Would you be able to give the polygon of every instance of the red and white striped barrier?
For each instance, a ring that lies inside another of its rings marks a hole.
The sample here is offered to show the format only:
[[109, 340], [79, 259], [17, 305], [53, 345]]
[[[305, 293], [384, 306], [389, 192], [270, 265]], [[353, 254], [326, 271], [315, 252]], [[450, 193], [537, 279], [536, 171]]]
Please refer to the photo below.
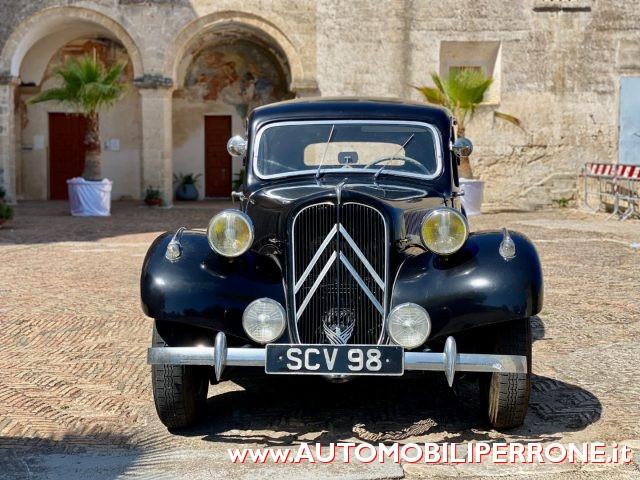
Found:
[[592, 176], [615, 177], [630, 179], [636, 179], [640, 180], [640, 166], [633, 165], [617, 164], [595, 163], [587, 163], [586, 167], [588, 171]]
[[[640, 165], [601, 163], [586, 163], [583, 169], [584, 185], [584, 204], [596, 211], [600, 209], [606, 204], [613, 204], [613, 211], [610, 218], [617, 215], [622, 221], [632, 215], [638, 216], [640, 212]], [[594, 208], [589, 205], [589, 198], [597, 197], [599, 204]], [[596, 191], [593, 191], [594, 186]]]

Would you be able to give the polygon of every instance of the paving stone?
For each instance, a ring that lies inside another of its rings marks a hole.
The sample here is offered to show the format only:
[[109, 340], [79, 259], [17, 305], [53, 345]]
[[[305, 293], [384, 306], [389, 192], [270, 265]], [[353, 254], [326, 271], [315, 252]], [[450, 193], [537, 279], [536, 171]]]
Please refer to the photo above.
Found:
[[[227, 369], [225, 381], [209, 390], [207, 417], [198, 427], [171, 435], [157, 420], [151, 397], [149, 369], [145, 363], [145, 352], [150, 340], [151, 322], [140, 310], [138, 285], [140, 269], [147, 247], [159, 233], [186, 225], [203, 228], [214, 212], [229, 205], [224, 202], [182, 205], [172, 209], [152, 209], [123, 201], [115, 204], [110, 218], [76, 218], [69, 216], [65, 202], [21, 202], [16, 208], [16, 219], [0, 231], [0, 421], [0, 478], [55, 477], [68, 464], [67, 478], [112, 478], [117, 474], [156, 477], [165, 470], [170, 477], [244, 478], [252, 476], [289, 475], [316, 471], [252, 465], [234, 466], [228, 461], [227, 448], [288, 446], [307, 441], [425, 442], [506, 441], [622, 441], [635, 446], [640, 439], [640, 372], [636, 369], [640, 355], [640, 299], [637, 293], [640, 253], [629, 246], [640, 239], [640, 221], [605, 222], [605, 216], [564, 209], [530, 213], [495, 213], [471, 219], [473, 229], [508, 227], [525, 233], [538, 247], [545, 275], [545, 307], [534, 323], [534, 373], [530, 412], [523, 427], [502, 433], [490, 430], [483, 417], [476, 386], [462, 379], [450, 391], [443, 376], [414, 374], [392, 379], [360, 379], [340, 386], [309, 378], [265, 378], [259, 371]], [[345, 475], [354, 478], [394, 477], [402, 473], [397, 469], [371, 471], [367, 466], [352, 464], [319, 471], [320, 476]], [[448, 475], [447, 467], [428, 470], [407, 466], [407, 476]], [[455, 475], [492, 476], [496, 471], [468, 469], [455, 471]], [[575, 473], [578, 478], [607, 478], [601, 470]], [[625, 478], [637, 471], [614, 471], [611, 478]], [[549, 479], [565, 475], [549, 472]]]

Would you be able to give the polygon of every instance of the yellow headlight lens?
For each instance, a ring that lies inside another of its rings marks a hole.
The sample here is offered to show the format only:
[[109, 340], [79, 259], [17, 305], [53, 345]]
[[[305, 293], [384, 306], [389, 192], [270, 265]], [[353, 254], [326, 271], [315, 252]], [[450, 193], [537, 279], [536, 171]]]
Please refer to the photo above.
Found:
[[465, 242], [468, 236], [468, 225], [464, 216], [456, 210], [444, 207], [431, 211], [424, 219], [422, 224], [421, 233], [422, 239], [425, 247], [437, 254], [444, 255], [452, 254], [460, 249]]
[[236, 257], [247, 251], [253, 242], [254, 234], [252, 222], [246, 214], [238, 210], [224, 210], [213, 217], [208, 225], [207, 235], [209, 243], [212, 249], [221, 255], [228, 257]]

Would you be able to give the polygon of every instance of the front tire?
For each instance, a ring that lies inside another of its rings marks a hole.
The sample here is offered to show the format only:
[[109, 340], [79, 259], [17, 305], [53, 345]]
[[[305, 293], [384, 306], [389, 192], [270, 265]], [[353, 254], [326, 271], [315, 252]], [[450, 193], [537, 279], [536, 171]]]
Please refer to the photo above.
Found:
[[[158, 416], [162, 423], [169, 429], [176, 429], [183, 428], [193, 425], [205, 412], [209, 380], [208, 367], [185, 365], [152, 365], [152, 386], [155, 405]], [[158, 331], [156, 324], [154, 322], [152, 341], [153, 347], [164, 347], [168, 346]]]
[[482, 391], [485, 398], [488, 418], [493, 428], [500, 430], [513, 428], [523, 424], [528, 408], [531, 386], [532, 340], [530, 318], [498, 325], [492, 331], [495, 337], [491, 340], [493, 345], [493, 353], [498, 354], [527, 356], [527, 373], [499, 373], [495, 372], [484, 376], [481, 380]]

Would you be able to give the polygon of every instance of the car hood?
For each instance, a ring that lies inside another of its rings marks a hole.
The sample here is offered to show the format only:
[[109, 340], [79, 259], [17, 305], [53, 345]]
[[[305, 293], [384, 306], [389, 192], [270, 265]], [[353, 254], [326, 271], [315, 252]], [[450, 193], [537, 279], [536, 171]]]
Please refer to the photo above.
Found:
[[255, 229], [254, 249], [261, 250], [287, 241], [290, 222], [298, 211], [308, 205], [325, 201], [337, 202], [339, 197], [341, 202], [352, 201], [364, 203], [373, 207], [382, 212], [390, 226], [392, 239], [396, 241], [405, 236], [404, 220], [406, 212], [421, 211], [441, 206], [445, 203], [443, 196], [417, 183], [402, 182], [402, 179], [381, 180], [377, 184], [365, 181], [361, 178], [347, 178], [336, 176], [331, 177], [327, 176], [317, 181], [312, 177], [265, 186], [248, 194], [249, 200], [246, 206], [246, 211], [253, 221]]

